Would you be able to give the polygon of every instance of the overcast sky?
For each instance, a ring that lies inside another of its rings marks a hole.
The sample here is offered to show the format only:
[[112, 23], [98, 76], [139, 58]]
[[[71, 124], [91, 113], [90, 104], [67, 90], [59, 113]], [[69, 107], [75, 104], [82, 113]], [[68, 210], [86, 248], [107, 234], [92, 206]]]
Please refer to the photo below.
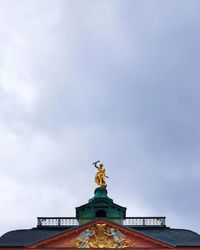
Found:
[[104, 163], [109, 177], [108, 184], [109, 195], [116, 203], [128, 207], [127, 216], [167, 216], [167, 225], [176, 228], [186, 228], [200, 232], [200, 45], [200, 0], [194, 0], [41, 0], [0, 0], [0, 222], [0, 235], [9, 230], [36, 227], [36, 216], [75, 216], [75, 207], [86, 203], [92, 196], [96, 186], [94, 182], [95, 169], [91, 163], [99, 159]]

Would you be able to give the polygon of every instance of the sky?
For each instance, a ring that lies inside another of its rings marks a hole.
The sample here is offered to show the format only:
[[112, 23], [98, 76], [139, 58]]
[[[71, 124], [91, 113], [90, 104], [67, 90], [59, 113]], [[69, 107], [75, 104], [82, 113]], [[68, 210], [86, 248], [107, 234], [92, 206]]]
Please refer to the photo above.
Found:
[[167, 216], [167, 226], [174, 228], [187, 228], [200, 233], [200, 109], [200, 0], [44, 0], [0, 0], [0, 222], [0, 235], [11, 230], [36, 227], [37, 216], [75, 216], [75, 207], [85, 204], [93, 195], [96, 185], [94, 181], [95, 169], [91, 163], [99, 159], [104, 164], [108, 177], [108, 193], [115, 203], [127, 207], [127, 216]]

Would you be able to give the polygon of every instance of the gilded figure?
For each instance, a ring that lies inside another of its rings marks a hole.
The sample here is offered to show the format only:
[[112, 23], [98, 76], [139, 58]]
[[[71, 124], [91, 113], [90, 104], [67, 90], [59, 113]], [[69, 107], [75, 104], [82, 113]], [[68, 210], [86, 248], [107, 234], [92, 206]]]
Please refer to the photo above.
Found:
[[103, 165], [104, 164], [99, 164], [99, 166], [97, 166], [97, 163], [100, 161], [96, 161], [98, 162], [93, 163], [96, 168], [97, 168], [97, 172], [95, 176], [95, 181], [99, 187], [100, 186], [102, 188], [106, 188], [107, 184], [106, 185], [106, 181], [105, 179], [109, 177], [107, 176], [106, 175], [105, 169]]

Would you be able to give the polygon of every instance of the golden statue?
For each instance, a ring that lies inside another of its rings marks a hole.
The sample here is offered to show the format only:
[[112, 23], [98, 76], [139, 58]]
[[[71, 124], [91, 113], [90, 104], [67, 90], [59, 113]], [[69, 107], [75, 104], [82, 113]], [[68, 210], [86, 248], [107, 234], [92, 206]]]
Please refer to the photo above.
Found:
[[97, 169], [98, 170], [95, 176], [95, 181], [97, 184], [98, 185], [102, 188], [106, 188], [107, 184], [106, 183], [105, 178], [109, 178], [106, 175], [105, 169], [103, 165], [104, 164], [99, 164], [99, 166], [97, 166], [97, 163], [101, 161], [98, 161], [93, 163], [94, 165]]

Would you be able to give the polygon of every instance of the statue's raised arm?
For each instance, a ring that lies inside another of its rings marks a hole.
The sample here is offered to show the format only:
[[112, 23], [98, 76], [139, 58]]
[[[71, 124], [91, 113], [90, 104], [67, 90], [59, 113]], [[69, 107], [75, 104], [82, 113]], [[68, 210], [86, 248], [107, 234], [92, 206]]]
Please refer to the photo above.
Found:
[[94, 167], [98, 169], [97, 163], [101, 162], [99, 160], [93, 163]]
[[95, 176], [95, 181], [99, 187], [100, 186], [102, 188], [106, 188], [107, 184], [106, 183], [105, 178], [109, 178], [106, 175], [105, 169], [103, 165], [104, 164], [99, 164], [99, 166], [97, 166], [97, 163], [101, 161], [96, 161], [98, 162], [93, 163], [96, 168], [97, 168], [97, 172]]

